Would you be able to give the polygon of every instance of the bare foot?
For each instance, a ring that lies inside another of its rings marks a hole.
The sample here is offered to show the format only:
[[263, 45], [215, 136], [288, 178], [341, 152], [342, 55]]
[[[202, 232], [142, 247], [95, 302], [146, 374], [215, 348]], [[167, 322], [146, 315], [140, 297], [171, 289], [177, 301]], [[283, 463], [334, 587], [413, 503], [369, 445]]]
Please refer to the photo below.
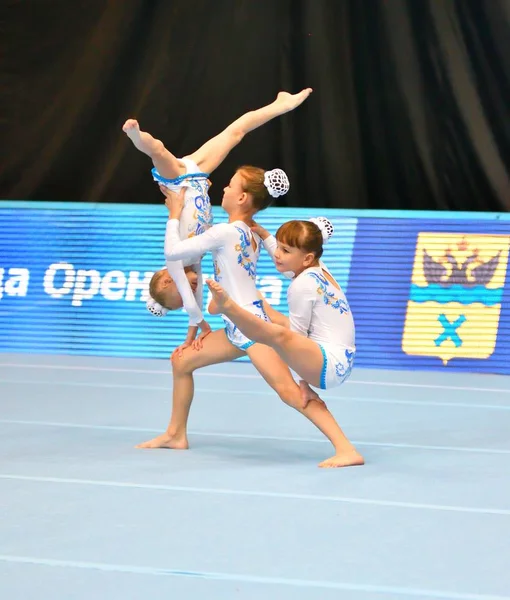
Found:
[[133, 119], [128, 119], [123, 126], [122, 129], [127, 135], [138, 149], [141, 142], [140, 135], [140, 130], [138, 121]]
[[185, 450], [189, 448], [187, 437], [185, 435], [180, 437], [170, 436], [167, 432], [150, 440], [137, 445], [136, 448], [149, 449], [154, 449], [161, 448], [172, 449]]
[[364, 465], [364, 458], [355, 450], [350, 451], [337, 454], [330, 458], [320, 463], [319, 466], [321, 468], [335, 468], [353, 466], [359, 466]]
[[[151, 134], [140, 130], [138, 121], [133, 119], [128, 119], [125, 123], [122, 128], [126, 135], [130, 138], [134, 145], [138, 150], [151, 157], [155, 155], [161, 155], [164, 150], [164, 146], [160, 140], [156, 140]], [[160, 185], [160, 188], [165, 197], [169, 191], [165, 187]], [[160, 170], [161, 175], [171, 178], [175, 174], [166, 175]]]
[[209, 304], [208, 306], [208, 310], [209, 314], [213, 315], [220, 314], [220, 311], [214, 299], [212, 299]]
[[280, 92], [277, 96], [276, 103], [281, 105], [285, 112], [288, 112], [293, 110], [299, 106], [309, 97], [312, 92], [312, 88], [307, 88], [296, 94], [291, 94], [287, 92]]
[[301, 395], [302, 404], [302, 408], [305, 409], [310, 401], [315, 400], [321, 402], [325, 406], [324, 402], [319, 396], [309, 385], [306, 381], [300, 379], [299, 383]]
[[225, 312], [229, 306], [232, 302], [227, 292], [215, 281], [211, 279], [207, 279], [206, 282], [212, 294], [212, 300], [213, 308], [217, 309], [221, 313]]

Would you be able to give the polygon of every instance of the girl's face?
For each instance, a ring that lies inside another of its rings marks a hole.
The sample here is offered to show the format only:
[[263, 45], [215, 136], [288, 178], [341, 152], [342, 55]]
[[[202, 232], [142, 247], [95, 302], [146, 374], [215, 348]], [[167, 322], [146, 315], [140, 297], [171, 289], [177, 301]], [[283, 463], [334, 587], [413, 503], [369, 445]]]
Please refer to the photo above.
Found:
[[313, 253], [306, 252], [296, 247], [290, 246], [278, 240], [277, 241], [277, 248], [274, 255], [276, 268], [280, 272], [292, 271], [297, 276], [306, 269], [312, 266], [317, 262]]
[[[172, 277], [167, 272], [161, 279], [159, 284], [165, 297], [164, 306], [170, 310], [176, 310], [183, 307], [183, 303], [182, 298]], [[188, 271], [186, 274], [192, 290], [194, 294], [198, 284], [198, 278], [196, 273], [192, 271]]]
[[247, 195], [243, 188], [243, 180], [240, 173], [236, 172], [230, 181], [228, 185], [224, 188], [224, 192], [221, 205], [224, 210], [229, 213], [239, 206], [241, 200], [247, 197]]

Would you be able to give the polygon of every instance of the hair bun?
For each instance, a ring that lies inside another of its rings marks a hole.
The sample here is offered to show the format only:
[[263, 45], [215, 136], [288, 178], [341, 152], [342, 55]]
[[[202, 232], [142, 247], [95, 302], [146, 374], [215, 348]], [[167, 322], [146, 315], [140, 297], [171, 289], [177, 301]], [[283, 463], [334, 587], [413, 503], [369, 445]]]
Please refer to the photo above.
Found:
[[160, 317], [164, 317], [170, 310], [164, 307], [151, 297], [150, 296], [146, 303], [146, 307], [149, 312], [155, 316]]
[[278, 168], [270, 171], [266, 171], [264, 174], [264, 184], [270, 195], [274, 198], [285, 195], [290, 190], [290, 183], [286, 174], [283, 170]]
[[333, 234], [334, 233], [334, 229], [333, 225], [330, 220], [324, 217], [318, 217], [309, 219], [309, 221], [314, 223], [318, 227], [322, 234], [323, 239], [323, 243], [326, 244]]

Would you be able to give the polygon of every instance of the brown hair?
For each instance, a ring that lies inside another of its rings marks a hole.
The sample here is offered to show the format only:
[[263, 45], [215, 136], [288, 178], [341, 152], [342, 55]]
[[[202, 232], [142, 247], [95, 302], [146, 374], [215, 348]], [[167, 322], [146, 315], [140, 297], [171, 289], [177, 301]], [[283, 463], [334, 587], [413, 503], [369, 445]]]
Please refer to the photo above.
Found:
[[245, 165], [238, 168], [237, 171], [243, 177], [243, 190], [251, 195], [252, 199], [252, 205], [256, 212], [266, 209], [271, 205], [274, 199], [270, 195], [264, 183], [264, 176], [265, 172], [263, 169], [253, 166]]
[[311, 221], [293, 220], [285, 223], [278, 229], [275, 236], [278, 241], [291, 247], [297, 248], [304, 252], [312, 252], [317, 260], [323, 255], [323, 236], [321, 231], [317, 225]]

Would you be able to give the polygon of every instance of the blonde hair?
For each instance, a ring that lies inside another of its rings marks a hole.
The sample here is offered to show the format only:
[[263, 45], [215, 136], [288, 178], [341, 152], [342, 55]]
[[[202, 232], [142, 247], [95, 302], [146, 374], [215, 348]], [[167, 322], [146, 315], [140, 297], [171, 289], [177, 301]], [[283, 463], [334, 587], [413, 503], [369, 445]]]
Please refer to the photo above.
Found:
[[166, 300], [165, 288], [161, 284], [161, 279], [167, 274], [166, 269], [162, 269], [162, 270], [155, 272], [150, 281], [149, 286], [149, 293], [151, 297], [155, 300], [162, 306], [168, 309], [173, 310], [165, 304]]

